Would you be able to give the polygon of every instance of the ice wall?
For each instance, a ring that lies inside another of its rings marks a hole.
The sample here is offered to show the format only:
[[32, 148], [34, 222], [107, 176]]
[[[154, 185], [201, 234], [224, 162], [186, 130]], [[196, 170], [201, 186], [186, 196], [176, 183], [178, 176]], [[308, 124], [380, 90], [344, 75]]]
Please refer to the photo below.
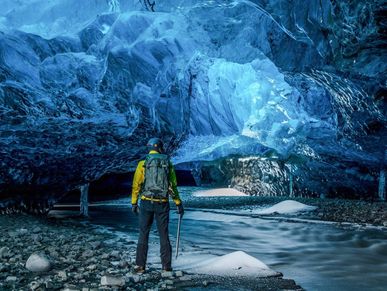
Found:
[[[342, 189], [369, 194], [377, 184], [377, 174], [384, 164], [381, 160], [386, 142], [385, 97], [386, 88], [385, 24], [380, 16], [383, 8], [378, 1], [350, 3], [323, 1], [180, 1], [156, 1], [152, 9], [143, 1], [82, 1], [68, 0], [46, 1], [16, 1], [4, 0], [0, 10], [0, 164], [0, 190], [4, 195], [22, 200], [31, 197], [55, 200], [65, 192], [98, 178], [105, 173], [129, 171], [143, 154], [145, 141], [151, 136], [158, 135], [164, 137], [176, 163], [223, 160], [231, 156], [272, 158], [282, 165], [292, 165], [298, 186], [322, 194]], [[289, 176], [284, 171], [281, 180]]]

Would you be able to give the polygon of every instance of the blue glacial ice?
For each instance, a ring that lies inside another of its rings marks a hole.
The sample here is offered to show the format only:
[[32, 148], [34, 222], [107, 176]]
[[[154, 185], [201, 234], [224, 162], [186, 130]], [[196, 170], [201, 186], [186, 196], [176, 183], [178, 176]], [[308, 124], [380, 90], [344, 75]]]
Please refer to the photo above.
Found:
[[[3, 0], [0, 12], [0, 166], [0, 191], [5, 193], [34, 196], [59, 192], [58, 196], [111, 172], [125, 172], [133, 169], [137, 159], [143, 155], [145, 141], [151, 136], [162, 135], [176, 163], [207, 162], [232, 157], [273, 157], [281, 163], [294, 164], [295, 174], [306, 182], [298, 187], [320, 190], [359, 189], [370, 196], [377, 187], [377, 175], [385, 166], [384, 157], [386, 140], [385, 89], [386, 56], [380, 31], [380, 7], [375, 3], [354, 2], [352, 11], [344, 4], [325, 1], [258, 1], [155, 1], [154, 12], [141, 1]], [[336, 179], [343, 174], [346, 179]]]

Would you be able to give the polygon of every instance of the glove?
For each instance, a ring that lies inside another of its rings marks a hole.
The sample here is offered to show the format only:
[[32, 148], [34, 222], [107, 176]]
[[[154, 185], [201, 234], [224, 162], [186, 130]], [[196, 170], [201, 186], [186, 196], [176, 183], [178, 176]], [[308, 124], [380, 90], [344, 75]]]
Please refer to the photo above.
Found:
[[182, 216], [183, 216], [184, 212], [184, 208], [182, 204], [180, 203], [181, 204], [177, 205], [177, 213]]
[[136, 216], [138, 214], [140, 210], [139, 209], [138, 205], [136, 204], [132, 204], [132, 211]]

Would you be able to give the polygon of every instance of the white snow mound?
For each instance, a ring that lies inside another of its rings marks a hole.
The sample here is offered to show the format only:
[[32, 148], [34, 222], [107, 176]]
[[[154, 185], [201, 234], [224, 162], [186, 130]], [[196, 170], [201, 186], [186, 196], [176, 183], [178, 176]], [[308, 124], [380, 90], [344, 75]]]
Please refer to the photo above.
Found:
[[196, 266], [190, 270], [199, 274], [226, 275], [229, 276], [252, 276], [264, 277], [273, 276], [277, 274], [277, 272], [273, 271], [265, 264], [259, 260], [249, 255], [242, 251], [237, 251], [221, 256], [213, 258], [203, 261], [200, 265], [196, 265]]
[[258, 214], [271, 214], [275, 213], [284, 214], [289, 214], [298, 212], [303, 211], [311, 211], [316, 209], [317, 207], [304, 204], [297, 201], [291, 200], [285, 200], [270, 207], [256, 212]]
[[216, 188], [218, 189], [205, 190], [201, 190], [193, 192], [193, 196], [200, 197], [212, 197], [231, 196], [248, 196], [248, 195], [235, 189], [231, 188]]

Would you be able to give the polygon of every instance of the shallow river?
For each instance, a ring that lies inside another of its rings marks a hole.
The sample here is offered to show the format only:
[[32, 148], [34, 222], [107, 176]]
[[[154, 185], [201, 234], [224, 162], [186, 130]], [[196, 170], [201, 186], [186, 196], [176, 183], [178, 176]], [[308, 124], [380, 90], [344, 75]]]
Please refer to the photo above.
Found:
[[[387, 290], [387, 230], [383, 229], [359, 227], [355, 225], [341, 226], [333, 224], [298, 222], [291, 222], [278, 219], [259, 218], [246, 215], [240, 216], [242, 211], [235, 210], [228, 211], [216, 209], [212, 210], [195, 208], [187, 210], [183, 221], [181, 233], [181, 255], [178, 260], [174, 262], [174, 267], [178, 269], [187, 269], [187, 264], [194, 263], [207, 255], [223, 255], [240, 250], [262, 261], [274, 270], [282, 272], [285, 278], [290, 278], [307, 290]], [[124, 199], [91, 208], [91, 223], [108, 226], [117, 234], [137, 238], [137, 218], [132, 215], [128, 206], [129, 200]], [[151, 243], [149, 261], [153, 263], [158, 263], [158, 239], [154, 232], [151, 237]], [[172, 211], [170, 226], [171, 238], [173, 245], [177, 222], [177, 215]], [[191, 192], [183, 188], [181, 196], [192, 199]], [[217, 203], [221, 198], [213, 198], [214, 208]]]

